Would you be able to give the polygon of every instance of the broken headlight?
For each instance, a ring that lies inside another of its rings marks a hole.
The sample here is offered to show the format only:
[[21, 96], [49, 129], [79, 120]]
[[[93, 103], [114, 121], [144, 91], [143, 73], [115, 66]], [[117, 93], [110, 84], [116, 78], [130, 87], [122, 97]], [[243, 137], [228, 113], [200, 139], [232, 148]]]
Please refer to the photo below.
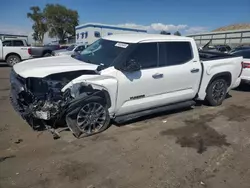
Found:
[[27, 88], [33, 93], [44, 93], [48, 92], [48, 85], [47, 81], [42, 78], [35, 78], [31, 77], [33, 78], [28, 78], [27, 83]]

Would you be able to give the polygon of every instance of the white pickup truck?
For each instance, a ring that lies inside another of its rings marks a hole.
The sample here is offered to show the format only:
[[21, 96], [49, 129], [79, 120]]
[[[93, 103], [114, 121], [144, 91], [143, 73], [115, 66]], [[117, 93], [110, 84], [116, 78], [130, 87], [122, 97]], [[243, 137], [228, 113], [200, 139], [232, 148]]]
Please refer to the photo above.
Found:
[[7, 64], [11, 66], [12, 66], [17, 63], [18, 63], [23, 60], [29, 59], [31, 56], [31, 50], [26, 41], [27, 40], [19, 39], [10, 39], [8, 40], [0, 41], [0, 61], [6, 61]]
[[95, 134], [105, 130], [109, 125], [111, 119], [118, 122], [157, 112], [194, 105], [196, 100], [206, 100], [211, 106], [221, 105], [229, 90], [239, 85], [242, 68], [242, 57], [235, 57], [231, 55], [214, 52], [198, 52], [195, 42], [192, 38], [167, 35], [139, 34], [110, 35], [95, 42], [84, 50], [76, 57], [62, 56], [28, 60], [15, 65], [11, 73], [11, 99], [14, 107], [33, 128], [44, 126], [48, 129], [52, 124], [55, 128], [58, 120], [65, 120], [67, 125], [76, 137]]

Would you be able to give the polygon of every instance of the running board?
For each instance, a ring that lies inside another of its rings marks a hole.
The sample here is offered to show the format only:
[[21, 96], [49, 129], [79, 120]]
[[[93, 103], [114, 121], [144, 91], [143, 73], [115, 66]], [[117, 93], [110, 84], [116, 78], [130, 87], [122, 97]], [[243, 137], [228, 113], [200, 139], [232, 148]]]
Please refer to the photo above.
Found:
[[117, 123], [121, 123], [127, 121], [128, 121], [141, 117], [145, 116], [150, 115], [161, 112], [174, 110], [183, 108], [195, 105], [196, 103], [195, 101], [191, 100], [192, 101], [188, 101], [177, 103], [172, 104], [164, 106], [154, 108], [145, 110], [143, 111], [135, 112], [131, 114], [121, 115], [122, 116], [118, 116], [113, 120]]

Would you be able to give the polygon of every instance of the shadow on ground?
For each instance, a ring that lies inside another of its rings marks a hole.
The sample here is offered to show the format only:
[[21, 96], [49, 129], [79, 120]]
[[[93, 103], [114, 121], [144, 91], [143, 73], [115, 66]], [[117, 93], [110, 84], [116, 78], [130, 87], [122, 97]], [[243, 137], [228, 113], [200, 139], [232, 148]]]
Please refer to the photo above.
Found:
[[216, 130], [209, 126], [207, 124], [217, 117], [217, 114], [209, 114], [205, 115], [201, 115], [199, 118], [195, 119], [188, 119], [183, 122], [187, 125], [185, 126], [174, 129], [171, 129], [163, 131], [160, 132], [160, 135], [165, 136], [172, 136], [176, 137], [176, 143], [180, 145], [182, 147], [188, 147], [193, 148], [197, 150], [197, 153], [201, 154], [207, 150], [207, 147], [215, 146], [220, 147], [224, 146], [228, 146], [230, 145], [226, 140], [226, 135], [219, 134]]
[[[114, 125], [119, 127], [128, 125], [134, 123], [141, 122], [143, 122], [141, 121], [146, 122], [151, 119], [156, 118], [165, 119], [166, 117], [166, 116], [179, 113], [191, 110], [194, 108], [190, 107], [185, 107], [187, 108], [183, 108], [174, 110], [170, 110], [158, 113], [155, 113], [150, 115], [144, 116], [129, 120], [125, 120], [122, 122], [114, 122], [113, 120], [112, 125]], [[201, 106], [201, 104], [196, 105], [199, 106]]]
[[9, 67], [6, 63], [2, 62], [0, 62], [0, 68], [3, 67]]
[[241, 85], [233, 90], [244, 92], [250, 92], [250, 85], [248, 84], [239, 84]]

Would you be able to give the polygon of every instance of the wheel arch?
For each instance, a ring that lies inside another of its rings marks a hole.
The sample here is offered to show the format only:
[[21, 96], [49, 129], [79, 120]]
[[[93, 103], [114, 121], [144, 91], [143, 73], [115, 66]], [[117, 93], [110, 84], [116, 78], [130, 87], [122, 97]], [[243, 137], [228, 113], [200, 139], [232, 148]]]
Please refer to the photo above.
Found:
[[230, 72], [225, 71], [225, 72], [218, 73], [213, 76], [210, 80], [207, 86], [206, 91], [207, 93], [207, 90], [210, 84], [215, 80], [221, 78], [225, 79], [225, 80], [227, 83], [228, 87], [231, 85], [232, 81], [232, 76]]
[[5, 56], [5, 62], [9, 56], [14, 55], [18, 56], [20, 59], [21, 60], [22, 60], [21, 56], [19, 54], [12, 52], [8, 54]]
[[51, 55], [52, 51], [52, 50], [47, 49], [42, 52], [42, 56], [43, 56], [47, 53], [50, 53]]

